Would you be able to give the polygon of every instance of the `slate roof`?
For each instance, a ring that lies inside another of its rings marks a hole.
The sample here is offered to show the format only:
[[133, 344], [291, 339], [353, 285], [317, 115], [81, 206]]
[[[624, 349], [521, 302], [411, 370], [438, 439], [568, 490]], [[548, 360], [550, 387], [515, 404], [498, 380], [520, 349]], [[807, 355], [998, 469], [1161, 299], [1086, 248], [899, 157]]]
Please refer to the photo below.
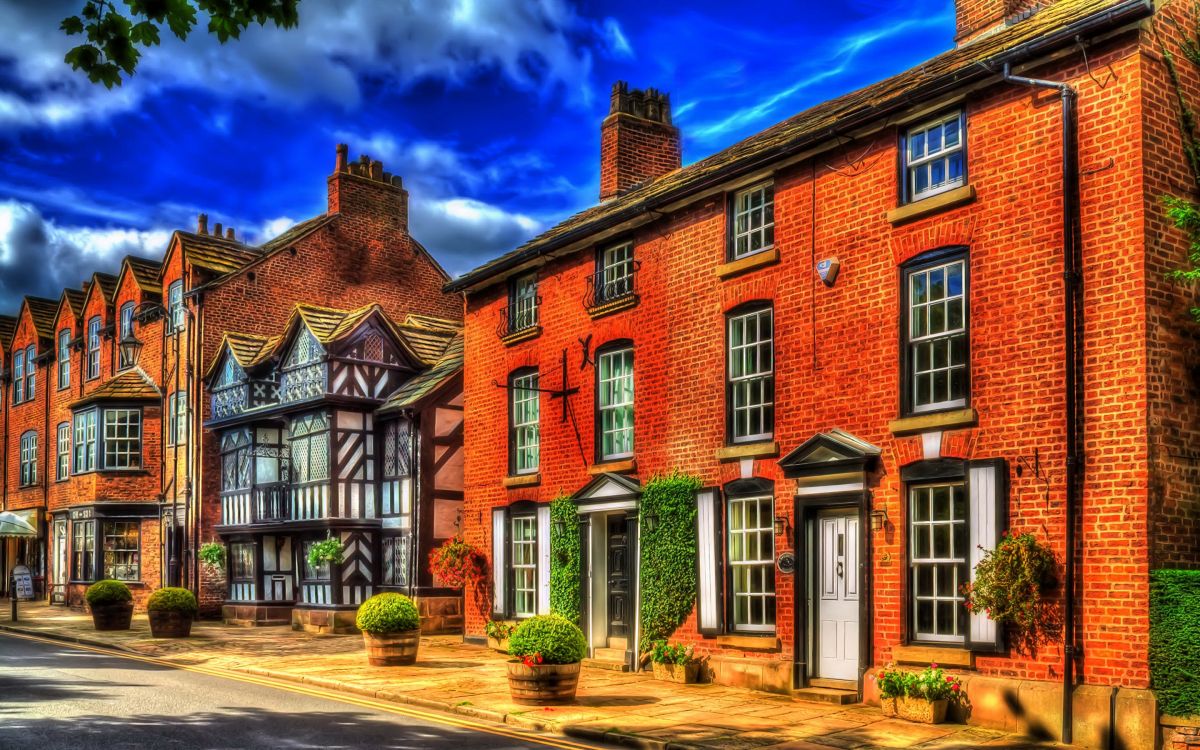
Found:
[[260, 256], [259, 251], [253, 247], [228, 239], [182, 231], [175, 231], [180, 242], [186, 259], [193, 265], [217, 274], [224, 274], [239, 269]]
[[98, 285], [105, 301], [106, 302], [111, 302], [116, 289], [117, 277], [111, 274], [100, 272], [95, 272], [92, 277], [93, 283]]
[[17, 317], [6, 315], [0, 315], [0, 344], [5, 350], [9, 347], [16, 329], [17, 321]]
[[161, 262], [135, 256], [126, 256], [124, 261], [140, 289], [144, 292], [161, 295], [162, 287], [159, 279], [162, 268]]
[[550, 249], [581, 239], [598, 230], [644, 215], [650, 208], [666, 204], [830, 139], [838, 133], [875, 122], [883, 122], [886, 116], [917, 100], [948, 93], [967, 84], [996, 75], [1003, 62], [1020, 57], [1024, 47], [1037, 41], [1056, 45], [1073, 44], [1083, 25], [1126, 22], [1152, 14], [1154, 5], [1148, 0], [1061, 0], [1004, 29], [937, 56], [916, 67], [872, 85], [815, 106], [708, 157], [574, 215], [512, 251], [482, 265], [445, 285], [446, 291], [460, 291], [499, 276]]
[[73, 314], [77, 320], [82, 313], [84, 302], [86, 298], [86, 294], [80, 289], [68, 288], [64, 290], [60, 304], [64, 300], [68, 303]]
[[53, 338], [53, 327], [58, 308], [58, 301], [40, 297], [26, 296], [24, 299], [28, 306], [35, 331], [39, 338], [48, 339]]
[[464, 336], [459, 333], [453, 337], [436, 363], [428, 370], [413, 377], [397, 390], [377, 411], [380, 414], [392, 413], [415, 405], [463, 370]]
[[127, 401], [156, 400], [162, 397], [161, 392], [144, 372], [137, 366], [116, 375], [103, 383], [95, 390], [70, 404], [71, 408], [102, 401]]

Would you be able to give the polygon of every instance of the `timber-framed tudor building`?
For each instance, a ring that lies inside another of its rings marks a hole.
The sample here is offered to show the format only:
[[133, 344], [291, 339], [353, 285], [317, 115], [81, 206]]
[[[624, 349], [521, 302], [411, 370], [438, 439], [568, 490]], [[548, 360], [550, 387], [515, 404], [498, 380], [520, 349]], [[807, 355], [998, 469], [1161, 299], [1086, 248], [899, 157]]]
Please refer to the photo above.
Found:
[[[487, 620], [515, 620], [552, 610], [551, 500], [572, 497], [580, 525], [582, 622], [594, 660], [639, 668], [643, 519], [640, 493], [651, 479], [678, 471], [696, 478], [697, 602], [670, 640], [695, 647], [713, 681], [819, 698], [878, 699], [871, 675], [886, 664], [939, 664], [965, 674], [973, 724], [1059, 732], [1065, 722], [1081, 745], [1103, 747], [1110, 729], [1126, 747], [1143, 747], [1154, 732], [1148, 661], [1149, 572], [1152, 568], [1200, 566], [1200, 501], [1197, 497], [1197, 333], [1188, 313], [1193, 293], [1167, 281], [1168, 269], [1185, 261], [1187, 243], [1165, 218], [1158, 196], [1190, 190], [1175, 96], [1161, 52], [1192, 19], [1186, 3], [1079, 0], [1033, 3], [960, 0], [957, 48], [899, 75], [811, 109], [685, 168], [667, 94], [615, 85], [601, 130], [600, 202], [446, 286], [465, 295], [465, 535], [492, 560], [492, 589], [467, 592], [467, 639], [482, 638]], [[1051, 598], [1071, 632], [1023, 654], [985, 614], [968, 614], [961, 593], [980, 558], [1005, 533], [1034, 533], [1063, 563]], [[1181, 69], [1181, 87], [1196, 94], [1193, 71]]]

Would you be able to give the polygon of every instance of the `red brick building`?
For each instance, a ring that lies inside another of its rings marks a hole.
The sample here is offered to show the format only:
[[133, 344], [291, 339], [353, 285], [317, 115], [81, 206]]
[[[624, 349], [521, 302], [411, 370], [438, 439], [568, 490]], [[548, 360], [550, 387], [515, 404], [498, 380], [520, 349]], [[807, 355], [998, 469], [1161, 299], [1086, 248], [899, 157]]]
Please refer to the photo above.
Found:
[[[1188, 313], [1193, 294], [1168, 282], [1165, 271], [1186, 261], [1186, 239], [1168, 226], [1157, 196], [1190, 190], [1174, 97], [1160, 51], [1191, 18], [1184, 4], [1087, 0], [1035, 4], [966, 0], [958, 4], [958, 47], [908, 72], [815, 107], [683, 169], [667, 95], [616, 86], [602, 131], [600, 203], [446, 286], [466, 294], [466, 534], [494, 560], [489, 595], [468, 604], [468, 637], [482, 637], [487, 619], [515, 619], [550, 610], [549, 500], [572, 495], [584, 535], [583, 625], [596, 656], [637, 665], [639, 492], [650, 478], [677, 470], [702, 480], [695, 507], [699, 554], [697, 606], [672, 638], [696, 647], [717, 682], [825, 697], [873, 693], [870, 672], [889, 663], [937, 663], [963, 670], [975, 723], [1060, 734], [1068, 669], [1076, 743], [1102, 747], [1110, 730], [1128, 748], [1153, 740], [1153, 701], [1148, 688], [1148, 571], [1157, 566], [1200, 566], [1200, 502], [1194, 493], [1198, 335]], [[1034, 533], [1062, 562], [1052, 600], [1073, 625], [1068, 655], [1061, 638], [1023, 656], [987, 616], [967, 614], [960, 589], [1002, 531]]]
[[[372, 305], [399, 323], [412, 316], [445, 330], [436, 337], [443, 349], [462, 318], [461, 298], [439, 292], [448, 275], [408, 232], [407, 194], [399, 179], [365, 156], [350, 164], [345, 146], [339, 146], [328, 186], [328, 210], [257, 247], [238, 240], [235, 231], [200, 217], [195, 232], [175, 231], [160, 262], [127, 257], [117, 276], [96, 273], [78, 289], [64, 290], [59, 301], [26, 297], [16, 318], [0, 318], [4, 373], [4, 509], [22, 513], [39, 531], [37, 540], [7, 540], [1, 560], [4, 576], [18, 562], [30, 566], [41, 592], [53, 601], [79, 605], [87, 584], [107, 576], [129, 581], [139, 607], [151, 591], [163, 585], [183, 585], [199, 592], [205, 611], [218, 612], [227, 595], [225, 573], [202, 567], [196, 553], [202, 543], [219, 539], [214, 528], [221, 523], [221, 456], [217, 439], [203, 428], [212, 415], [202, 379], [220, 353], [226, 332], [267, 337], [280, 335], [298, 304], [354, 309]], [[428, 353], [423, 366], [439, 362], [442, 351]], [[427, 571], [421, 570], [422, 584], [433, 590]]]

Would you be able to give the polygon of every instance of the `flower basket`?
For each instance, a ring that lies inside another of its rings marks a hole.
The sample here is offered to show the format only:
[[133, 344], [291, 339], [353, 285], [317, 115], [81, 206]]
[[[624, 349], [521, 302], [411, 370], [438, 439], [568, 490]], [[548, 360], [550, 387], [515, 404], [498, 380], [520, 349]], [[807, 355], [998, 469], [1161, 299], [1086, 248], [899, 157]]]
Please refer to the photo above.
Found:
[[871, 678], [877, 681], [880, 692], [880, 703], [883, 714], [888, 717], [895, 717], [921, 723], [936, 724], [944, 721], [951, 701], [962, 701], [962, 683], [960, 678], [946, 673], [934, 663], [920, 672], [902, 671], [890, 666], [881, 670]]
[[945, 699], [933, 700], [922, 698], [905, 696], [894, 700], [897, 717], [911, 721], [928, 724], [939, 724], [945, 720], [949, 702]]
[[110, 603], [90, 606], [94, 627], [98, 631], [128, 630], [131, 625], [133, 610], [133, 602]]
[[369, 664], [373, 666], [398, 666], [411, 665], [416, 663], [420, 641], [420, 628], [410, 631], [390, 633], [377, 633], [363, 632], [363, 636]]
[[580, 662], [565, 664], [527, 664], [518, 658], [507, 662], [507, 677], [513, 702], [523, 705], [552, 705], [570, 703], [575, 700], [580, 670]]
[[898, 701], [901, 699], [894, 697], [883, 697], [881, 700], [881, 708], [885, 717], [894, 718], [898, 716]]
[[653, 663], [653, 672], [655, 679], [674, 683], [689, 684], [696, 683], [698, 679], [699, 667], [699, 662], [689, 662], [685, 664]]

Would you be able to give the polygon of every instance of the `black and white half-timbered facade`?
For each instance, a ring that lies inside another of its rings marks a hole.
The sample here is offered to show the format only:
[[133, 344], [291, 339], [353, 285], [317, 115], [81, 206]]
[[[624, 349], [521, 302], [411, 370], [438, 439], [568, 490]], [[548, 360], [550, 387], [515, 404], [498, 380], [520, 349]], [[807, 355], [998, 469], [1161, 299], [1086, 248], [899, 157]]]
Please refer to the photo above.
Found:
[[[294, 628], [328, 632], [351, 632], [357, 605], [379, 590], [401, 591], [418, 599], [426, 631], [461, 629], [458, 592], [437, 586], [425, 563], [432, 548], [459, 533], [462, 502], [462, 338], [455, 323], [419, 316], [394, 323], [377, 304], [349, 312], [300, 304], [278, 336], [270, 337], [227, 332], [206, 379], [211, 407], [207, 428], [213, 431], [219, 445], [221, 522], [216, 529], [227, 546], [228, 599], [223, 611], [226, 620], [252, 624], [291, 624]], [[308, 560], [311, 546], [330, 537], [342, 543], [342, 562], [312, 566]]]

